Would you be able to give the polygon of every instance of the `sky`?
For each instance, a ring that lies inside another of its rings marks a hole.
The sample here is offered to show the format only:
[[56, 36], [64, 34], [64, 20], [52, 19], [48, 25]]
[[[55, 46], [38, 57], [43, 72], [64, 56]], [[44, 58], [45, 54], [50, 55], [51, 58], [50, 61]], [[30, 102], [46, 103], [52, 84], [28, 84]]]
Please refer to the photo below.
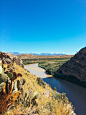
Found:
[[81, 48], [86, 47], [86, 0], [0, 0], [0, 51], [7, 52], [11, 52], [30, 53], [61, 53], [73, 55], [78, 52]]

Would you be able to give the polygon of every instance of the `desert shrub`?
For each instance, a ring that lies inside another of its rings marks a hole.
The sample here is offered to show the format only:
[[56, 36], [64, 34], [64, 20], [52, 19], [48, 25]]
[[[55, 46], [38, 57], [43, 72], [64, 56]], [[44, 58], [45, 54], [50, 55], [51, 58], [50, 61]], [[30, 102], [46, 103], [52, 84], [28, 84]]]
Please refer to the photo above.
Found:
[[9, 68], [9, 65], [7, 65], [7, 68]]
[[0, 73], [0, 83], [5, 82], [8, 80], [9, 80], [9, 78], [7, 74], [2, 73], [1, 75]]
[[53, 99], [58, 100], [56, 99], [61, 99], [61, 93], [59, 93], [55, 91], [53, 93]]
[[20, 84], [23, 85], [24, 85], [26, 81], [23, 77], [20, 81]]
[[13, 77], [13, 74], [9, 72], [7, 74], [10, 79], [14, 78]]
[[45, 85], [46, 85], [42, 78], [37, 77], [39, 78], [37, 78], [37, 82], [41, 87], [42, 85], [45, 89]]
[[57, 89], [58, 88], [54, 87], [54, 90], [57, 91]]

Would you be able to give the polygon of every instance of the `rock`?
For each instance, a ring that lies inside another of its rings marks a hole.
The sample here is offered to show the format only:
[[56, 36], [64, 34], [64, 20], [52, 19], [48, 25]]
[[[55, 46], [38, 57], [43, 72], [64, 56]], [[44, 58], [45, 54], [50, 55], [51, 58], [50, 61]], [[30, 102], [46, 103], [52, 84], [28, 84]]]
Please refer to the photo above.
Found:
[[8, 64], [13, 64], [15, 61], [16, 64], [22, 66], [20, 67], [24, 67], [24, 66], [21, 59], [20, 59], [16, 56], [13, 55], [13, 54], [5, 52], [0, 52], [0, 57], [2, 61], [3, 64], [7, 63]]
[[43, 96], [49, 97], [49, 91], [47, 89], [43, 94]]
[[32, 96], [32, 99], [36, 99], [39, 98], [40, 94], [36, 91], [35, 90]]
[[83, 48], [76, 54], [68, 61], [59, 68], [55, 73], [57, 74], [69, 76], [73, 76], [81, 81], [82, 81], [86, 82], [86, 47]]

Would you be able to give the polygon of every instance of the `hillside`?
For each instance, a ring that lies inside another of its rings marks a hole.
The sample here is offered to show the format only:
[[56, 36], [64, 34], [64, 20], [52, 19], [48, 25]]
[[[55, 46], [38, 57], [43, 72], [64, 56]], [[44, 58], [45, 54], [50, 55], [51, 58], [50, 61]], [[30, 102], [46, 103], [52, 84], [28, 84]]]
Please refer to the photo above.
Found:
[[[86, 47], [83, 48], [76, 54], [68, 61], [59, 68], [55, 73], [56, 75], [57, 73], [56, 77], [62, 78], [66, 78], [68, 80], [73, 82], [77, 82], [78, 84], [83, 84], [86, 88]], [[78, 83], [80, 81], [82, 81], [82, 83]]]
[[73, 110], [72, 104], [68, 101], [68, 99], [65, 94], [66, 93], [62, 93], [62, 94], [56, 91], [56, 87], [55, 90], [54, 90], [40, 78], [38, 78], [30, 73], [30, 72], [26, 70], [19, 65], [18, 66], [15, 62], [11, 64], [12, 63], [8, 64], [6, 63], [2, 64], [2, 59], [0, 62], [0, 98], [0, 114], [9, 115], [17, 115], [21, 114], [30, 115], [66, 115], [71, 115]]

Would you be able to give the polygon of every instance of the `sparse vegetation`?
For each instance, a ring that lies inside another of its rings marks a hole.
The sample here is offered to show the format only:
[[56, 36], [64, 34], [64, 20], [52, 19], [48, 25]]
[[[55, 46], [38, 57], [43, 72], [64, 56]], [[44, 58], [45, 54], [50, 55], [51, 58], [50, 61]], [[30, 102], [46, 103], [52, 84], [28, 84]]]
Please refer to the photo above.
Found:
[[42, 63], [40, 64], [47, 62], [53, 62], [64, 61], [62, 60], [66, 61], [70, 59], [70, 57], [65, 57], [67, 58], [62, 57], [58, 58], [51, 58], [47, 57], [49, 58], [44, 58], [32, 59], [22, 59], [24, 65], [36, 63]]
[[62, 65], [70, 59], [68, 58], [62, 58], [60, 59], [54, 60], [52, 63], [52, 60], [49, 64], [49, 62], [41, 62], [37, 65], [40, 67], [44, 68], [48, 74], [50, 74], [54, 75], [54, 72], [58, 70], [61, 65]]
[[69, 60], [70, 60], [69, 56], [68, 58], [60, 57], [62, 58], [49, 58], [35, 59], [22, 59], [24, 65], [36, 63], [38, 63], [38, 66], [46, 70], [47, 73], [50, 74], [54, 75], [54, 72], [58, 70], [60, 66]]
[[44, 82], [42, 78], [37, 78], [37, 82], [39, 85], [44, 87], [45, 88], [46, 83]]
[[[47, 84], [42, 80], [33, 75], [29, 72], [24, 69], [18, 65], [16, 65], [15, 68], [15, 72], [18, 73], [22, 73], [22, 75], [21, 79], [25, 79], [20, 81], [26, 81], [24, 85], [20, 87], [20, 90], [16, 92], [14, 96], [13, 97], [12, 99], [11, 96], [12, 98], [12, 93], [9, 94], [11, 95], [4, 95], [4, 98], [2, 99], [0, 99], [0, 102], [4, 102], [4, 106], [5, 104], [6, 99], [10, 100], [8, 102], [8, 106], [11, 102], [12, 103], [11, 106], [9, 106], [8, 110], [2, 112], [6, 115], [10, 115], [25, 114], [32, 115], [30, 114], [45, 115], [70, 115], [73, 109], [73, 108], [70, 104], [70, 102], [69, 102], [67, 97], [60, 93], [58, 93], [55, 89], [55, 91]], [[69, 104], [70, 106], [70, 107], [68, 106]], [[18, 77], [17, 79], [19, 79]]]

